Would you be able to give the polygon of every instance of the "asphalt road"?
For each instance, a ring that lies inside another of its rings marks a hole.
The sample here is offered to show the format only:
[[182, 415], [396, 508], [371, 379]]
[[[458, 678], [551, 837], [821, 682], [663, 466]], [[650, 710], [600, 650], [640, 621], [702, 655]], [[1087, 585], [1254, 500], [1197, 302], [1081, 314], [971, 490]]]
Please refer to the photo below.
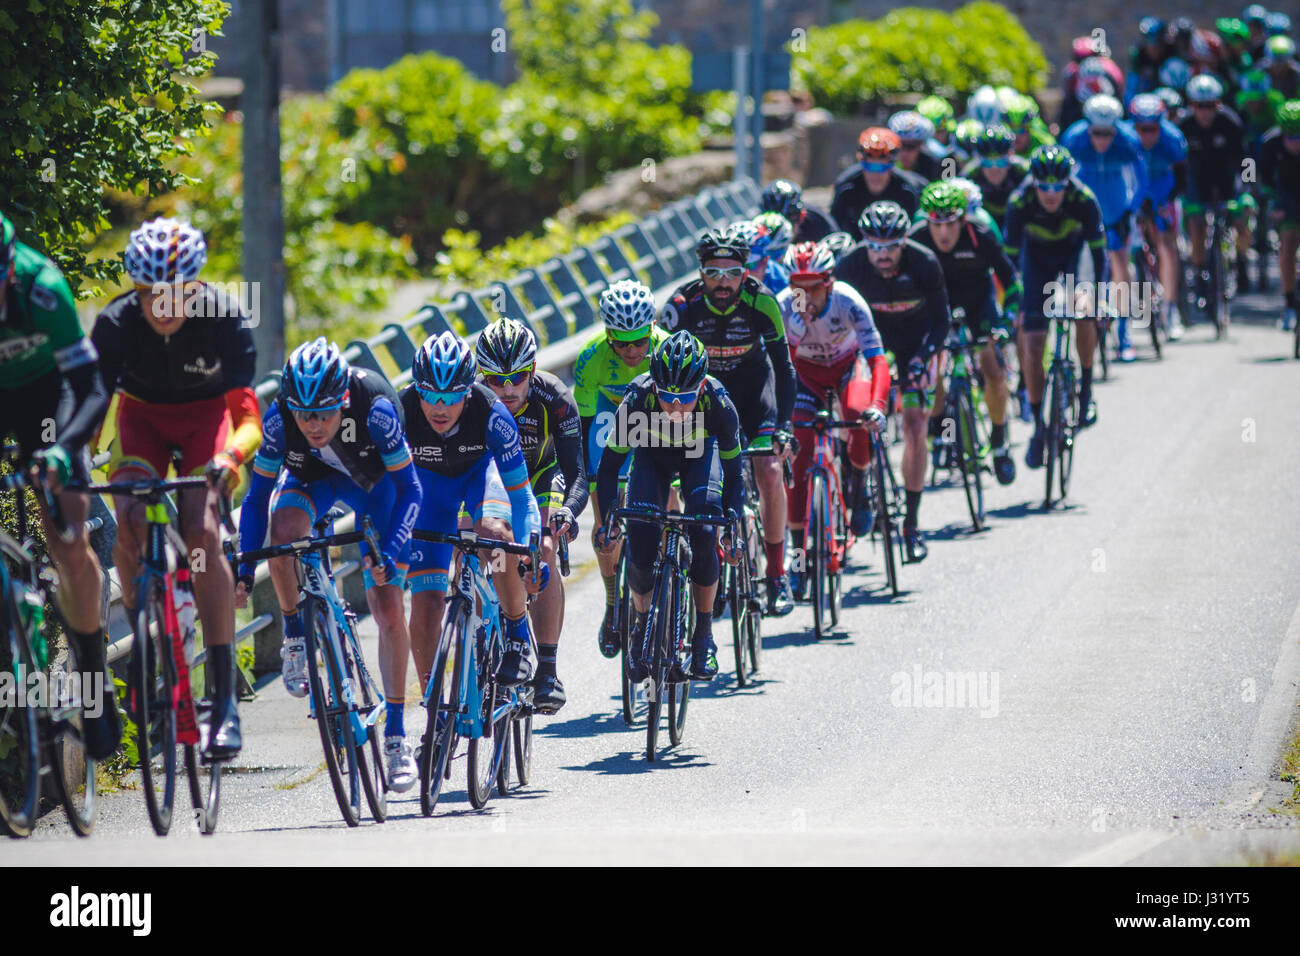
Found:
[[[1274, 763], [1294, 729], [1300, 656], [1300, 516], [1289, 481], [1300, 469], [1300, 365], [1264, 310], [1239, 320], [1227, 342], [1215, 343], [1208, 325], [1195, 326], [1156, 363], [1146, 351], [1097, 388], [1101, 421], [1080, 438], [1068, 506], [1042, 513], [1042, 476], [1022, 465], [1027, 426], [1013, 426], [1020, 473], [1014, 484], [989, 491], [989, 530], [968, 534], [964, 498], [956, 486], [926, 493], [920, 515], [931, 541], [929, 560], [903, 568], [904, 595], [890, 601], [871, 546], [859, 544], [847, 579], [843, 625], [834, 639], [816, 643], [806, 606], [782, 621], [768, 620], [761, 681], [741, 691], [733, 681], [729, 622], [716, 625], [724, 674], [693, 696], [685, 741], [653, 766], [644, 759], [644, 730], [623, 726], [616, 664], [599, 656], [594, 635], [604, 596], [585, 542], [576, 550], [559, 668], [570, 698], [562, 714], [538, 722], [531, 785], [474, 812], [465, 797], [463, 756], [432, 820], [421, 817], [416, 793], [391, 797], [389, 822], [350, 830], [341, 823], [306, 707], [271, 679], [243, 709], [246, 750], [225, 782], [219, 833], [204, 839], [182, 815], [167, 840], [153, 836], [137, 789], [105, 796], [95, 837], [78, 841], [54, 812], [30, 840], [5, 844], [5, 859], [21, 864], [390, 863], [476, 862], [508, 847], [523, 857], [568, 863], [723, 862], [962, 864], [1227, 864], [1300, 849], [1296, 818], [1267, 811], [1291, 788], [1274, 780]], [[966, 675], [985, 693], [975, 703], [909, 692]], [[407, 730], [418, 734], [424, 713], [410, 705]]]

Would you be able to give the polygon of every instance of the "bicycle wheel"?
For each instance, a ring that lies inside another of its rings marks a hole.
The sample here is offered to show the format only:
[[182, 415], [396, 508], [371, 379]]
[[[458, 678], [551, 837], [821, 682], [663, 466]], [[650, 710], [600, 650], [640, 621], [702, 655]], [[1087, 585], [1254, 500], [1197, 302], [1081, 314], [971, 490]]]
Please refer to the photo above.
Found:
[[1047, 403], [1048, 417], [1044, 448], [1044, 467], [1046, 479], [1046, 494], [1043, 509], [1050, 509], [1053, 501], [1053, 490], [1057, 465], [1057, 458], [1060, 448], [1061, 423], [1059, 411], [1061, 406], [1058, 397], [1063, 387], [1062, 374], [1059, 364], [1054, 361], [1050, 376], [1046, 399]]
[[735, 567], [723, 563], [723, 572], [730, 612], [735, 664], [735, 675], [737, 686], [742, 688], [748, 685], [748, 648], [746, 638], [746, 622], [748, 615], [748, 601], [747, 588], [742, 588], [741, 578], [748, 575], [748, 556], [744, 553]]
[[502, 796], [507, 796], [509, 792], [510, 776], [510, 767], [513, 755], [513, 726], [515, 722], [512, 716], [508, 716], [503, 719], [500, 729], [501, 739], [500, 743], [501, 755], [498, 762], [496, 778], [498, 794]]
[[839, 499], [830, 501], [830, 512], [831, 524], [829, 530], [828, 549], [829, 620], [832, 627], [837, 626], [840, 618], [842, 581], [844, 566], [847, 556], [848, 537], [847, 533], [843, 500]]
[[625, 546], [620, 553], [618, 568], [618, 609], [621, 641], [620, 666], [622, 710], [623, 718], [627, 726], [633, 726], [636, 722], [636, 715], [641, 696], [640, 685], [632, 682], [628, 676], [628, 666], [630, 631], [633, 614], [631, 594], [626, 582], [627, 564], [627, 549]]
[[[15, 694], [0, 694], [0, 777], [0, 829], [17, 838], [29, 836], [36, 820], [40, 789], [41, 752], [39, 728], [35, 709], [29, 707]], [[2, 572], [4, 612], [5, 639], [0, 644], [0, 668], [17, 679], [20, 688], [33, 668], [24, 625], [17, 612], [18, 590], [7, 566]], [[7, 535], [0, 535], [8, 566], [20, 549]]]
[[521, 788], [528, 785], [530, 779], [533, 742], [533, 719], [532, 714], [528, 714], [522, 718], [512, 721], [513, 745], [516, 775]]
[[1109, 351], [1107, 347], [1111, 323], [1110, 319], [1103, 319], [1097, 322], [1098, 333], [1097, 337], [1101, 370], [1100, 381], [1107, 381], [1109, 376]]
[[[138, 589], [133, 662], [136, 696], [137, 749], [147, 810], [155, 833], [166, 836], [172, 822], [177, 766], [177, 724], [173, 692], [176, 678], [171, 641], [167, 631], [162, 578], [146, 570]], [[152, 758], [156, 751], [162, 766], [155, 770]], [[160, 782], [162, 789], [161, 795], [156, 788]]]
[[470, 803], [476, 809], [482, 809], [486, 804], [508, 744], [508, 715], [493, 722], [493, 715], [499, 705], [494, 663], [485, 642], [475, 639], [465, 643], [474, 649], [479, 692], [479, 705], [483, 736], [470, 738], [468, 743], [467, 774]]
[[[362, 721], [369, 721], [365, 728], [366, 740], [358, 746], [357, 762], [359, 767], [367, 803], [373, 820], [378, 823], [384, 822], [387, 815], [387, 782], [382, 742], [383, 736], [380, 720], [383, 716], [384, 703], [375, 699], [372, 683], [363, 672], [363, 665], [352, 656], [360, 653], [360, 647], [349, 642], [346, 663], [353, 687], [359, 689], [359, 701], [355, 712]], [[372, 722], [368, 719], [376, 708], [380, 708], [380, 712]]]
[[1072, 365], [1067, 364], [1063, 376], [1064, 387], [1061, 392], [1059, 413], [1061, 422], [1058, 473], [1058, 483], [1061, 501], [1067, 497], [1072, 468], [1075, 437], [1078, 431], [1079, 411], [1076, 399], [1075, 377]]
[[[690, 680], [679, 683], [670, 683], [668, 689], [668, 724], [670, 743], [674, 746], [679, 745], [684, 734], [691, 687]], [[679, 648], [686, 646], [684, 631], [695, 619], [685, 581], [678, 579], [674, 603], [675, 612], [670, 619], [674, 623], [671, 633], [672, 642], [667, 650], [680, 658]]]
[[893, 596], [897, 597], [899, 593], [898, 570], [894, 552], [894, 539], [896, 532], [893, 526], [890, 493], [887, 476], [888, 466], [884, 444], [877, 438], [873, 443], [874, 449], [872, 471], [872, 476], [875, 505], [877, 512], [874, 531], [878, 531], [881, 539], [887, 582]]
[[[218, 764], [208, 764], [208, 786], [204, 788], [200, 766], [199, 748], [192, 745], [184, 745], [184, 761], [194, 815], [196, 824], [203, 835], [211, 835], [215, 832], [220, 789], [220, 768]], [[203, 711], [199, 711], [201, 720]]]
[[[343, 690], [343, 681], [335, 655], [331, 649], [325, 623], [321, 618], [322, 610], [315, 599], [308, 598], [303, 613], [310, 693], [328, 771], [339, 808], [348, 827], [359, 826], [363, 791], [357, 759], [358, 750]], [[324, 658], [327, 681], [322, 682], [317, 654]]]
[[[1158, 360], [1162, 358], [1162, 338], [1161, 321], [1163, 296], [1158, 291], [1154, 291], [1150, 298], [1142, 297], [1142, 301], [1147, 312], [1148, 327], [1153, 349]], [[1136, 286], [1140, 291], [1149, 287], [1153, 290], [1157, 290], [1158, 278], [1151, 268], [1151, 264], [1148, 258], [1149, 248], [1144, 244], [1133, 253], [1134, 278]]]
[[467, 612], [463, 600], [453, 599], [450, 603], [432, 670], [428, 678], [430, 685], [425, 702], [427, 717], [420, 762], [421, 811], [424, 816], [431, 816], [444, 783], [449, 775], [449, 769], [457, 741], [456, 724], [460, 692], [459, 661], [453, 661], [453, 648], [460, 646]]
[[665, 652], [672, 635], [672, 617], [673, 611], [670, 561], [669, 556], [665, 555], [657, 570], [652, 592], [653, 598], [647, 622], [648, 632], [651, 638], [651, 683], [647, 704], [647, 724], [646, 753], [648, 762], [655, 761], [660, 716], [662, 711], [668, 665]]
[[826, 490], [826, 476], [818, 469], [813, 469], [809, 482], [809, 514], [806, 532], [806, 561], [808, 565], [808, 581], [811, 588], [811, 593], [815, 639], [822, 640], [829, 630], [827, 619], [828, 614], [828, 603], [823, 605], [823, 599], [829, 595], [829, 585], [826, 580], [828, 551], [825, 526]]
[[974, 531], [980, 531], [984, 528], [985, 510], [982, 482], [982, 456], [981, 439], [977, 432], [970, 394], [962, 388], [956, 396], [957, 414], [956, 454]]
[[[73, 689], [72, 696], [54, 707], [50, 714], [54, 731], [47, 743], [47, 761], [55, 770], [54, 777], [69, 825], [80, 836], [88, 836], [93, 830], [97, 807], [96, 774], [97, 762], [86, 755], [82, 734], [83, 718], [83, 689], [109, 696], [114, 692], [110, 681], [100, 691], [84, 681], [75, 642], [65, 636], [51, 668], [51, 686], [62, 686]], [[103, 706], [109, 706], [109, 701], [104, 699]]]
[[1293, 357], [1300, 360], [1300, 321], [1297, 321], [1293, 333]]
[[1215, 327], [1215, 340], [1221, 340], [1224, 332], [1221, 313], [1222, 286], [1222, 271], [1221, 250], [1217, 234], [1218, 224], [1216, 219], [1209, 237], [1209, 246], [1207, 250], [1206, 265], [1209, 280], [1206, 292], [1205, 306], [1206, 314]]

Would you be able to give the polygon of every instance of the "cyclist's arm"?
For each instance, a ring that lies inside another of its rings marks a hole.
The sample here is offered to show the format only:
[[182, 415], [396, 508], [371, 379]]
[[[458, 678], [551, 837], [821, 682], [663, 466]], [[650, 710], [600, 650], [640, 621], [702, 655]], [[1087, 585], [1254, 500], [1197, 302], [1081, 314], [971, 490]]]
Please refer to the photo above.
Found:
[[609, 515], [617, 497], [620, 471], [630, 451], [630, 446], [618, 444], [621, 438], [629, 434], [627, 423], [631, 405], [641, 394], [635, 386], [630, 386], [616, 412], [614, 422], [606, 445], [601, 455], [596, 482], [597, 502], [602, 519]]
[[1019, 261], [1024, 232], [1023, 209], [1019, 203], [1009, 201], [1006, 212], [1005, 227], [1003, 231], [1002, 244], [1009, 260], [1014, 264]]
[[1188, 181], [1188, 163], [1184, 160], [1172, 164], [1171, 169], [1173, 176], [1173, 185], [1166, 202], [1171, 202], [1185, 193]]
[[419, 512], [423, 492], [397, 410], [389, 399], [381, 396], [372, 402], [367, 420], [367, 427], [397, 491], [392, 513], [400, 517], [390, 525], [387, 539], [380, 542], [390, 582], [395, 575], [395, 557], [407, 544]]
[[243, 465], [255, 454], [262, 442], [262, 422], [255, 392], [250, 386], [228, 390], [225, 396], [226, 406], [231, 422], [231, 432], [224, 450], [235, 458], [239, 465]]
[[512, 532], [517, 543], [527, 543], [532, 533], [540, 533], [540, 513], [531, 486], [526, 461], [523, 454], [517, 428], [512, 415], [498, 399], [493, 405], [486, 427], [487, 444], [496, 461], [501, 479], [510, 500], [512, 516]]
[[1105, 236], [1100, 207], [1094, 196], [1089, 192], [1085, 192], [1081, 206], [1082, 235], [1091, 255], [1095, 281], [1105, 281], [1108, 273], [1108, 258], [1105, 247]]
[[75, 404], [65, 421], [56, 422], [57, 443], [71, 456], [84, 447], [95, 432], [108, 409], [108, 394], [101, 379], [94, 344], [84, 336], [78, 321], [71, 291], [64, 276], [52, 265], [47, 265], [36, 275], [27, 299], [34, 325], [48, 331], [56, 365], [66, 381], [75, 399]]
[[780, 309], [775, 298], [763, 292], [755, 297], [754, 308], [765, 320], [762, 334], [766, 350], [774, 372], [778, 428], [791, 420], [796, 389], [796, 375], [785, 336], [785, 330]]
[[[241, 552], [263, 547], [269, 522], [269, 503], [285, 454], [285, 426], [277, 403], [272, 403], [262, 422], [261, 432], [263, 440], [252, 464], [250, 486], [241, 503], [239, 526], [239, 548]], [[252, 577], [256, 568], [256, 563], [241, 563], [238, 575]]]
[[585, 508], [589, 499], [588, 472], [584, 464], [586, 441], [586, 434], [581, 432], [578, 411], [567, 387], [562, 387], [552, 415], [556, 430], [554, 437], [558, 463], [565, 480], [565, 496], [564, 505], [576, 518]]
[[1003, 314], [1019, 314], [1023, 291], [1019, 273], [1004, 249], [990, 233], [978, 233], [985, 261], [990, 262], [993, 271], [1004, 291], [1003, 304]]
[[946, 285], [941, 265], [932, 257], [921, 261], [923, 273], [918, 284], [920, 288], [930, 290], [926, 296], [926, 312], [928, 316], [928, 328], [916, 357], [926, 360], [942, 348], [947, 336], [951, 322], [951, 314]]
[[847, 296], [851, 302], [850, 314], [857, 335], [858, 349], [868, 364], [872, 381], [869, 404], [882, 412], [886, 410], [890, 381], [888, 362], [884, 352], [883, 341], [867, 303], [857, 293]]

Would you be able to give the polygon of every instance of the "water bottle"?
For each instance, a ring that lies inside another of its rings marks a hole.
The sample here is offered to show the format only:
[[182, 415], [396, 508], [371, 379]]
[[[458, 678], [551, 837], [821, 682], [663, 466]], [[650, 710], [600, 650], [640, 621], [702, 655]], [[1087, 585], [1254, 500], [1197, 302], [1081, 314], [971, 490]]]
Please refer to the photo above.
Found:
[[197, 612], [189, 569], [181, 569], [176, 572], [175, 607], [178, 621], [181, 631], [183, 647], [187, 666], [192, 667], [193, 663]]

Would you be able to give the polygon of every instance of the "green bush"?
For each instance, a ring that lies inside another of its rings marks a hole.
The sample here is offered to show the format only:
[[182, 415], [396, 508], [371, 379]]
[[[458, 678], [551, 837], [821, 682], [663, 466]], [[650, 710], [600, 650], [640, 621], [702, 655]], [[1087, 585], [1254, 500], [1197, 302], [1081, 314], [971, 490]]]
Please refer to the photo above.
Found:
[[1040, 46], [1032, 40], [1014, 16], [999, 4], [979, 0], [950, 13], [912, 7], [899, 7], [878, 21], [855, 20], [808, 30], [806, 51], [795, 53], [792, 65], [792, 85], [811, 94], [816, 104], [842, 116], [873, 112], [885, 97], [902, 93], [930, 93], [950, 97], [965, 97], [982, 84], [1006, 84], [1030, 93], [1046, 84], [1048, 64]]

